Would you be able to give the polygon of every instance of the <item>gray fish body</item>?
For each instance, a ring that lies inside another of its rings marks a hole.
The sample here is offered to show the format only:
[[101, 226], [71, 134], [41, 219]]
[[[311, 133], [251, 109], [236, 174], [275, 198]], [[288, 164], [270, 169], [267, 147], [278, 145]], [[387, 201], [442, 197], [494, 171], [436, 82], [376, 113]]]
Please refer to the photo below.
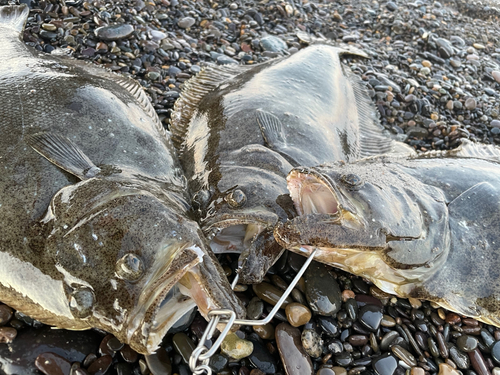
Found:
[[[500, 263], [500, 150], [492, 146], [482, 146], [466, 143], [457, 150], [405, 158], [379, 157], [369, 158], [350, 164], [335, 164], [306, 169], [296, 169], [289, 175], [289, 186], [297, 208], [304, 215], [285, 224], [275, 231], [276, 240], [288, 248], [299, 252], [317, 247], [319, 251], [317, 259], [369, 279], [385, 291], [404, 297], [413, 297], [434, 301], [448, 309], [500, 327], [500, 284], [498, 284]], [[313, 212], [302, 204], [310, 190], [317, 211]]]
[[[189, 206], [185, 192], [185, 181], [170, 141], [147, 98], [136, 82], [99, 68], [73, 59], [42, 54], [27, 47], [19, 38], [28, 13], [28, 7], [0, 6], [0, 99], [2, 103], [0, 122], [0, 169], [2, 173], [0, 180], [0, 300], [44, 323], [67, 329], [99, 328], [108, 331], [140, 352], [149, 353], [157, 347], [169, 326], [198, 303], [203, 311], [216, 307], [234, 308], [241, 317], [243, 310], [213, 256], [208, 252], [198, 225], [185, 216]], [[162, 302], [168, 292], [170, 298]]]
[[[275, 60], [252, 67], [233, 67], [209, 68], [188, 84], [176, 106], [171, 129], [189, 185], [202, 229], [212, 241], [212, 249], [217, 252], [241, 252], [240, 261], [248, 260], [239, 274], [244, 282], [259, 282], [281, 250], [272, 240], [270, 227], [292, 215], [286, 196], [285, 176], [292, 167], [300, 165], [316, 165], [327, 161], [354, 160], [363, 156], [389, 151], [392, 146], [391, 140], [383, 136], [373, 106], [354, 75], [341, 64], [339, 55], [350, 52], [339, 48], [316, 44], [287, 58]], [[262, 250], [265, 242], [270, 248]]]

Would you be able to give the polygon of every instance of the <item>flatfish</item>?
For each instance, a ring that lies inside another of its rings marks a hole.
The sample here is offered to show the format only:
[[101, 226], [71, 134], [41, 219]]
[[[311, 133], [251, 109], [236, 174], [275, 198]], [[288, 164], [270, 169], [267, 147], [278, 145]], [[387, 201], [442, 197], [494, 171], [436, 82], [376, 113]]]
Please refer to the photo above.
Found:
[[20, 38], [29, 11], [26, 6], [0, 6], [0, 97], [1, 101], [0, 136], [0, 301], [44, 323], [62, 328], [77, 330], [97, 328], [111, 333], [140, 353], [152, 353], [160, 343], [164, 334], [179, 318], [197, 305], [203, 315], [213, 308], [231, 308], [240, 316], [244, 316], [244, 308], [232, 292], [221, 268], [211, 252], [197, 223], [186, 216], [190, 206], [185, 192], [186, 184], [169, 139], [143, 91], [136, 82], [81, 61], [39, 53], [25, 45]]

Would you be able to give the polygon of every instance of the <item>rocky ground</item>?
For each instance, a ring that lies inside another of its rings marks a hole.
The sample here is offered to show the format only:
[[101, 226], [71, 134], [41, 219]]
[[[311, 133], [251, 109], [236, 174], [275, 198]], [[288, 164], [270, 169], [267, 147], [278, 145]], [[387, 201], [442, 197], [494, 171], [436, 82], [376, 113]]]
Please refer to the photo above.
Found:
[[[297, 34], [306, 33], [336, 42], [353, 43], [371, 55], [371, 59], [349, 59], [345, 62], [364, 80], [381, 115], [381, 122], [391, 134], [420, 150], [453, 148], [462, 137], [487, 143], [500, 143], [500, 28], [498, 24], [500, 5], [460, 0], [445, 2], [418, 0], [414, 2], [375, 0], [321, 2], [302, 0], [294, 1], [186, 1], [180, 0], [68, 1], [64, 4], [42, 0], [21, 0], [32, 8], [23, 38], [30, 46], [50, 53], [59, 48], [78, 58], [94, 62], [137, 79], [145, 88], [166, 128], [183, 83], [198, 72], [205, 63], [228, 64], [255, 64], [278, 56], [292, 54], [305, 46]], [[223, 353], [212, 357], [211, 366], [217, 374], [255, 375], [268, 373], [289, 374], [382, 375], [492, 375], [500, 375], [500, 330], [460, 316], [428, 303], [389, 296], [361, 279], [315, 263], [304, 276], [314, 288], [307, 288], [300, 282], [290, 299], [291, 303], [265, 327], [244, 327], [223, 346]], [[96, 332], [74, 332], [53, 330], [0, 304], [0, 368], [0, 373], [21, 374], [44, 372], [50, 374], [190, 374], [186, 361], [207, 323], [198, 315], [167, 336], [160, 351], [146, 359], [112, 337]], [[273, 297], [286, 287], [305, 259], [286, 253], [268, 274], [266, 282], [254, 287], [238, 286], [238, 294], [247, 304], [249, 317], [257, 319], [266, 315], [276, 301]], [[235, 260], [225, 255], [220, 259], [232, 280]]]

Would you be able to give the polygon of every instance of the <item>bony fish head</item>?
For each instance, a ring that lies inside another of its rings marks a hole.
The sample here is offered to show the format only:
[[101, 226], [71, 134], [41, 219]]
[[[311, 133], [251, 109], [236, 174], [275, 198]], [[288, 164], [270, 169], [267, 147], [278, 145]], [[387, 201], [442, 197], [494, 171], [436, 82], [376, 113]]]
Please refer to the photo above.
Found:
[[[310, 251], [314, 248], [319, 248], [318, 259], [371, 279], [382, 278], [381, 271], [385, 272], [393, 285], [421, 277], [442, 256], [449, 245], [447, 230], [447, 212], [446, 205], [437, 192], [402, 173], [395, 172], [389, 165], [366, 162], [349, 164], [338, 163], [312, 168], [299, 168], [292, 170], [287, 179], [291, 197], [300, 216], [275, 228], [275, 238], [284, 247], [299, 252]], [[401, 270], [419, 270], [414, 272]]]
[[90, 326], [99, 328], [113, 334], [121, 341], [128, 344], [138, 352], [148, 354], [155, 350], [170, 327], [185, 314], [197, 306], [206, 317], [209, 310], [216, 308], [232, 308], [240, 317], [244, 316], [244, 310], [239, 301], [232, 293], [229, 285], [215, 259], [209, 253], [198, 225], [179, 213], [176, 205], [138, 188], [97, 179], [91, 179], [63, 189], [54, 197], [44, 221], [50, 232], [46, 244], [45, 253], [51, 255], [55, 263], [56, 275], [64, 284], [68, 308], [74, 319], [88, 321]]

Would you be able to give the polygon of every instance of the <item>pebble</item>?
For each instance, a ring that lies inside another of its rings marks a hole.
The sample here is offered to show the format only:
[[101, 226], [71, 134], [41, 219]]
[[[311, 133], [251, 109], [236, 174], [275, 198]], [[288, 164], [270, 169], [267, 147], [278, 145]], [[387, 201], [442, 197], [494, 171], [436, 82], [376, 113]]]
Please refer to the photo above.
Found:
[[417, 366], [417, 362], [414, 356], [407, 350], [401, 346], [399, 345], [392, 345], [391, 349], [395, 356], [405, 362], [408, 366], [413, 367]]
[[398, 363], [395, 357], [388, 353], [385, 353], [380, 356], [372, 361], [372, 367], [376, 374], [381, 375], [393, 375], [397, 367]]
[[499, 128], [500, 126], [500, 120], [493, 120], [490, 122], [490, 126]]
[[145, 356], [146, 362], [150, 371], [154, 375], [172, 375], [172, 367], [169, 355], [163, 347], [159, 347], [155, 353], [151, 355]]
[[285, 311], [287, 318], [288, 322], [294, 327], [298, 327], [308, 323], [312, 316], [310, 309], [305, 306], [301, 304], [297, 303], [291, 303], [286, 306]]
[[13, 310], [9, 307], [6, 305], [0, 305], [0, 326], [2, 326], [8, 323], [11, 319], [13, 315]]
[[226, 355], [236, 360], [241, 359], [247, 357], [252, 353], [254, 347], [253, 342], [239, 338], [236, 334], [231, 332], [224, 339], [221, 345], [221, 352]]
[[69, 374], [71, 367], [71, 363], [64, 358], [54, 353], [49, 352], [41, 354], [36, 358], [35, 365], [40, 371], [47, 375], [65, 375]]
[[287, 49], [287, 44], [281, 39], [277, 37], [270, 35], [262, 38], [261, 37], [260, 44], [261, 46], [264, 51], [279, 52], [283, 51]]
[[[265, 282], [261, 282], [263, 283], [253, 285], [253, 290], [258, 297], [262, 300], [269, 303], [274, 306], [279, 300], [283, 294], [283, 290], [280, 289], [271, 284]], [[285, 308], [288, 304], [294, 302], [289, 295], [282, 304], [281, 308]]]
[[124, 39], [130, 36], [134, 31], [133, 26], [126, 24], [119, 24], [121, 25], [104, 26], [96, 29], [95, 34], [98, 39], [106, 41], [112, 41]]
[[310, 356], [305, 351], [301, 342], [301, 333], [299, 329], [291, 326], [287, 323], [280, 323], [276, 328], [276, 341], [281, 359], [285, 368], [287, 375], [310, 375], [314, 374], [314, 370]]
[[371, 331], [376, 331], [379, 327], [383, 317], [382, 307], [381, 309], [379, 306], [373, 305], [367, 305], [362, 307], [359, 311], [359, 321], [367, 328]]
[[323, 341], [318, 333], [313, 329], [304, 329], [302, 333], [301, 338], [302, 345], [306, 353], [313, 358], [317, 358], [321, 356], [323, 352]]
[[113, 359], [110, 355], [105, 355], [97, 359], [91, 364], [87, 370], [90, 375], [102, 375], [106, 373], [110, 367], [112, 363]]
[[495, 70], [491, 72], [492, 77], [494, 78], [497, 83], [500, 83], [500, 71], [495, 71]]
[[439, 366], [439, 371], [438, 375], [460, 375], [460, 373], [448, 364], [446, 363], [440, 363]]
[[254, 331], [261, 339], [270, 340], [274, 338], [274, 332], [275, 328], [272, 324], [268, 323], [268, 324], [256, 326], [252, 326]]
[[474, 351], [468, 352], [471, 364], [473, 368], [478, 375], [491, 375], [491, 373], [485, 360], [481, 352], [476, 348]]
[[473, 98], [469, 98], [465, 101], [465, 105], [466, 109], [470, 110], [474, 110], [475, 109], [477, 104], [476, 105], [476, 100]]
[[386, 3], [386, 8], [391, 11], [396, 11], [398, 8], [397, 4], [395, 2], [391, 1], [390, 1]]
[[457, 340], [457, 348], [464, 352], [470, 352], [476, 349], [478, 345], [478, 340], [474, 337], [467, 335], [461, 335]]
[[173, 345], [175, 349], [181, 356], [185, 363], [188, 363], [190, 358], [191, 354], [195, 348], [194, 342], [183, 332], [179, 332], [174, 335], [172, 339]]
[[17, 335], [17, 331], [15, 328], [11, 327], [0, 327], [0, 343], [10, 343], [15, 339]]
[[264, 345], [255, 337], [250, 337], [247, 339], [253, 343], [253, 349], [252, 353], [248, 357], [249, 362], [263, 373], [268, 374], [275, 374], [278, 368], [278, 364], [274, 357]]
[[189, 28], [194, 25], [196, 21], [194, 18], [190, 17], [184, 17], [179, 20], [177, 24], [180, 28], [186, 29]]
[[304, 275], [305, 280], [306, 292], [305, 290], [306, 297], [312, 311], [324, 316], [336, 314], [341, 308], [342, 298], [340, 287], [335, 279], [328, 271], [327, 267], [317, 262], [313, 261], [309, 266]]

